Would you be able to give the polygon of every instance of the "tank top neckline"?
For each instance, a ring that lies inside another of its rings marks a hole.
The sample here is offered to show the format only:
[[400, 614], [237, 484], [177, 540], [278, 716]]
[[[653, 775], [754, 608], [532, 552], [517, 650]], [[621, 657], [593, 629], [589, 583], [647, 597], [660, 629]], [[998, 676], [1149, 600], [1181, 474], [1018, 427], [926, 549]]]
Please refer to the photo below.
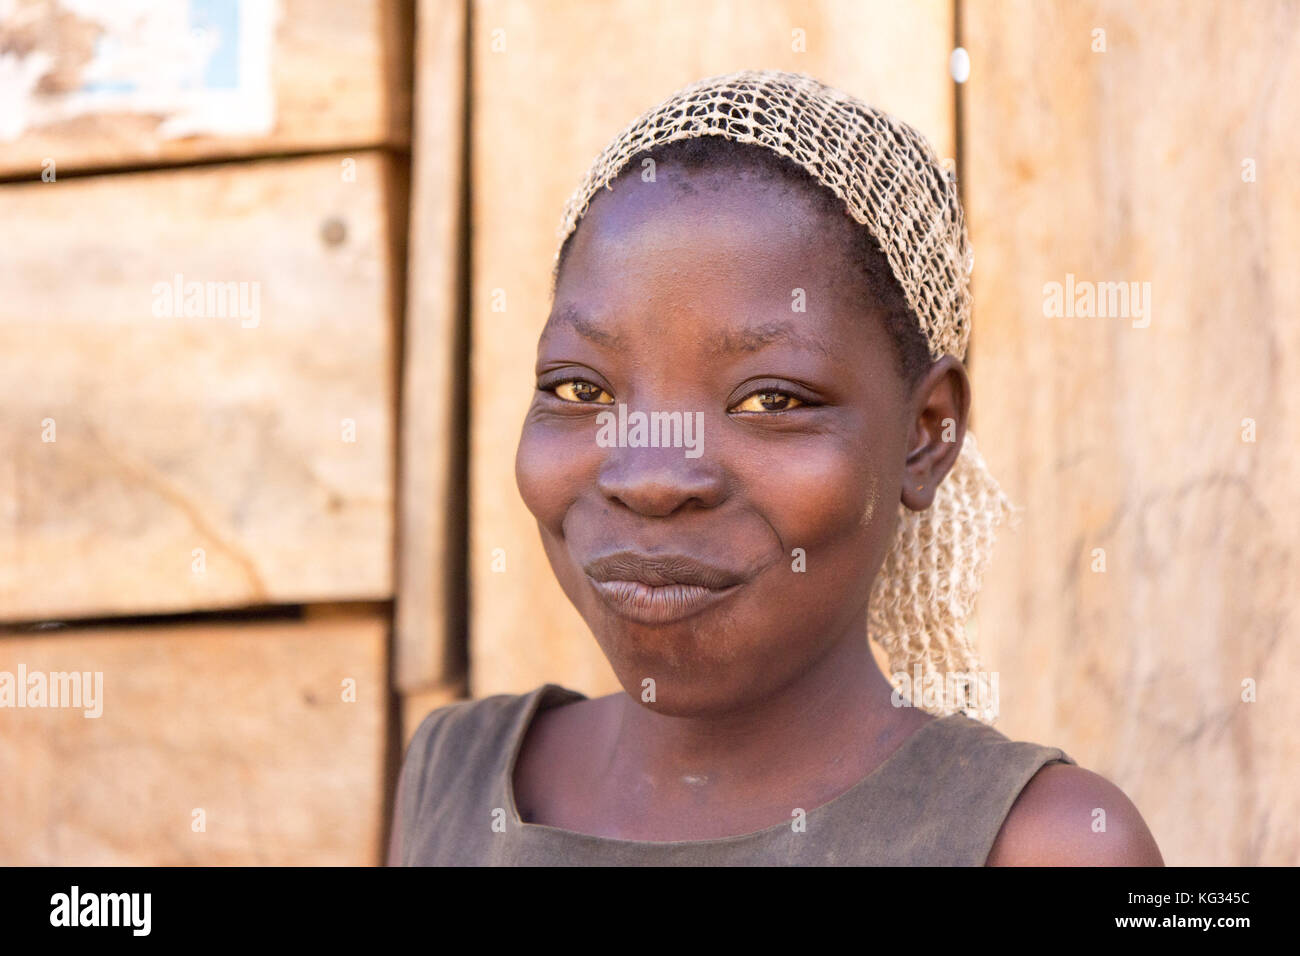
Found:
[[[581, 693], [550, 682], [524, 696], [510, 732], [510, 747], [505, 751], [504, 770], [498, 778], [498, 788], [504, 792], [504, 802], [510, 824], [524, 834], [531, 834], [541, 838], [586, 842], [600, 845], [648, 848], [679, 848], [725, 846], [776, 835], [790, 828], [790, 822], [780, 822], [764, 828], [730, 836], [697, 840], [653, 841], [633, 840], [589, 834], [554, 826], [523, 821], [515, 800], [513, 776], [524, 739], [544, 701], [557, 698], [567, 702], [590, 699]], [[846, 807], [884, 777], [885, 771], [899, 766], [905, 753], [916, 748], [920, 737], [939, 725], [950, 725], [957, 720], [971, 720], [960, 712], [930, 720], [913, 732], [875, 768], [844, 791], [825, 803], [806, 811], [806, 821], [811, 823], [815, 815], [818, 823], [823, 823], [836, 812]]]

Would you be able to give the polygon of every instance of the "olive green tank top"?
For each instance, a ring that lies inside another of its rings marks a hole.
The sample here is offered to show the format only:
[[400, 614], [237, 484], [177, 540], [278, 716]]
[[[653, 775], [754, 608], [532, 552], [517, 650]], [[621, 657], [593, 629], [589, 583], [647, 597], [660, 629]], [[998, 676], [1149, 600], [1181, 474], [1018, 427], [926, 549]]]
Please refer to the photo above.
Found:
[[1074, 763], [1061, 749], [1013, 741], [989, 726], [960, 714], [928, 721], [867, 776], [828, 803], [807, 811], [800, 828], [785, 822], [751, 833], [716, 839], [668, 842], [634, 841], [590, 835], [521, 820], [513, 799], [512, 775], [523, 739], [536, 712], [585, 698], [582, 694], [551, 683], [525, 695], [500, 695], [441, 707], [425, 717], [408, 746], [399, 781], [392, 862], [412, 865], [983, 865], [1005, 818], [1022, 789], [1042, 766], [1053, 762]]

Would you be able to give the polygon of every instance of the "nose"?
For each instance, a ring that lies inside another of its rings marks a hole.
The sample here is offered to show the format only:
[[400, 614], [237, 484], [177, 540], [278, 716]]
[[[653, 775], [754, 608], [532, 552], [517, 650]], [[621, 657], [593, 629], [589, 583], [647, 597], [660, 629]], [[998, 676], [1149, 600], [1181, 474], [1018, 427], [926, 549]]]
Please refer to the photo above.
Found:
[[621, 447], [609, 449], [597, 477], [597, 488], [607, 500], [618, 502], [638, 514], [654, 517], [665, 517], [687, 507], [714, 508], [726, 498], [726, 481], [721, 467], [706, 455], [696, 458], [687, 458], [680, 447]]

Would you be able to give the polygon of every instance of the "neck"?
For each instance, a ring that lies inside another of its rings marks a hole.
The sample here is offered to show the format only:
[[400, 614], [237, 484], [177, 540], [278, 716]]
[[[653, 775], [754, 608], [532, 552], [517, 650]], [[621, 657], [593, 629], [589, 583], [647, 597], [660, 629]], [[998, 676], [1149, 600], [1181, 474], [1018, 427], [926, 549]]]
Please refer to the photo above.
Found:
[[796, 679], [763, 697], [746, 701], [726, 713], [695, 717], [668, 716], [654, 712], [628, 695], [622, 695], [622, 708], [608, 769], [612, 777], [635, 780], [661, 794], [709, 792], [722, 801], [744, 791], [808, 788], [808, 781], [822, 781], [831, 786], [857, 780], [871, 771], [912, 728], [931, 718], [920, 711], [894, 708], [890, 701], [891, 687], [873, 658], [863, 626], [840, 639], [826, 655]]

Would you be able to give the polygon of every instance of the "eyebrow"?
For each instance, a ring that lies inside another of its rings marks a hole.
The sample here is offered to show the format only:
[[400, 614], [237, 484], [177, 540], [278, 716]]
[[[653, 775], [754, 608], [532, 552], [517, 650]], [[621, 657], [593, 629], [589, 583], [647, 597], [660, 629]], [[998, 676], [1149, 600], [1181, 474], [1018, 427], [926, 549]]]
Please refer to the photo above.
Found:
[[[739, 352], [752, 353], [778, 342], [788, 342], [806, 350], [816, 352], [833, 359], [839, 353], [820, 337], [807, 334], [794, 324], [782, 322], [771, 322], [763, 324], [736, 329], [725, 329], [715, 337], [715, 343], [709, 351], [714, 358]], [[543, 333], [544, 338], [557, 326], [566, 326], [588, 340], [609, 349], [620, 349], [625, 347], [624, 337], [602, 328], [586, 316], [574, 304], [567, 304], [552, 314]]]
[[809, 351], [818, 352], [827, 357], [834, 358], [837, 352], [820, 337], [806, 334], [792, 323], [772, 322], [736, 330], [725, 330], [717, 338], [717, 343], [711, 351], [714, 356], [737, 352], [755, 352], [775, 342], [788, 342]]
[[552, 314], [543, 332], [543, 339], [557, 326], [567, 326], [584, 338], [606, 348], [617, 349], [624, 347], [623, 337], [605, 330], [582, 314], [575, 305], [569, 304]]

